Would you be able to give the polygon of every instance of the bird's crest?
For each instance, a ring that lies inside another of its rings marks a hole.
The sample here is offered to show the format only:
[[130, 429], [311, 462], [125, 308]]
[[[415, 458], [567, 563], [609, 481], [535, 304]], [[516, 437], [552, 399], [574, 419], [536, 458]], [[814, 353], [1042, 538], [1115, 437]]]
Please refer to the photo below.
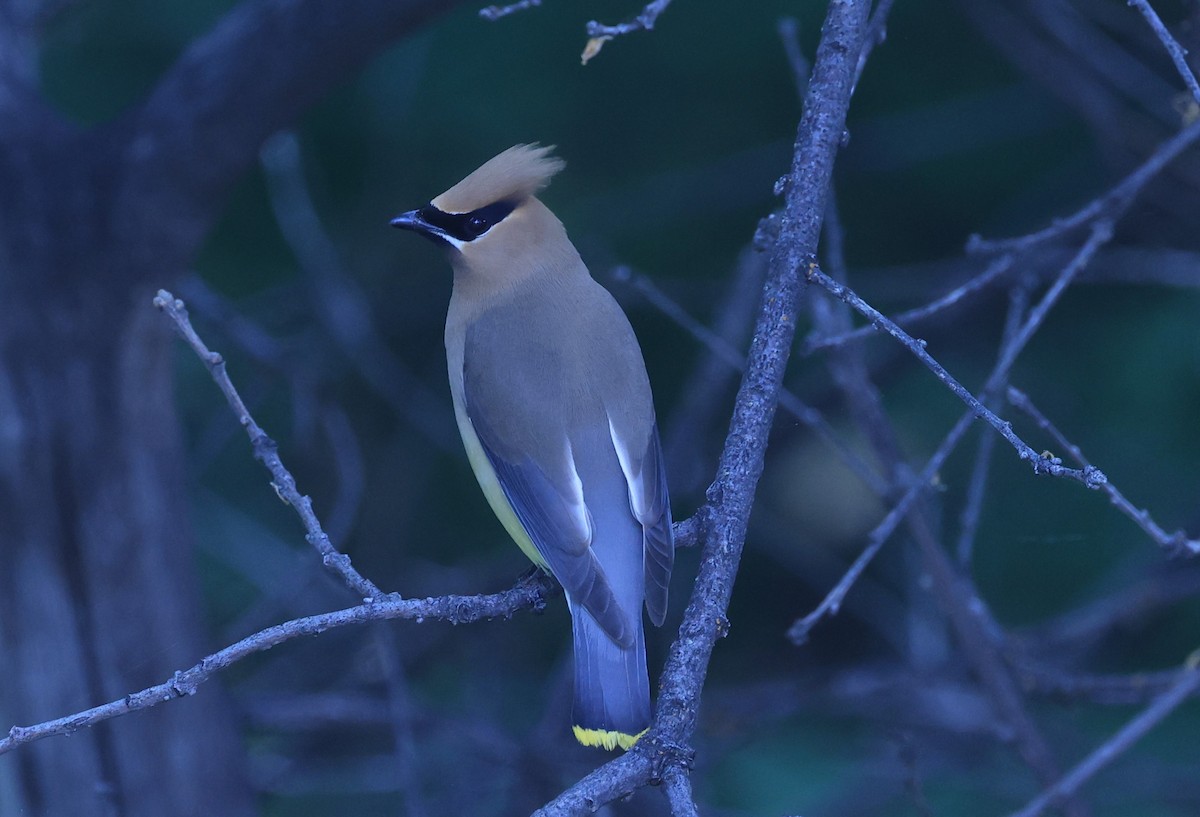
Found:
[[453, 187], [432, 200], [433, 206], [446, 213], [466, 213], [499, 201], [510, 200], [516, 202], [532, 196], [547, 185], [552, 177], [565, 167], [565, 161], [552, 155], [553, 146], [542, 146], [535, 143], [515, 145], [489, 160]]

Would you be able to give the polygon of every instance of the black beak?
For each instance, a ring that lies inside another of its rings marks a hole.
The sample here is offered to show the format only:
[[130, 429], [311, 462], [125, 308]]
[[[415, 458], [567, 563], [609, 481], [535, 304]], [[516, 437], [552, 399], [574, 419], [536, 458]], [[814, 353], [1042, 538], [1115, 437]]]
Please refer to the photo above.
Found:
[[440, 245], [449, 245], [443, 229], [432, 223], [423, 215], [422, 210], [418, 209], [405, 212], [397, 216], [390, 221], [391, 226], [415, 232], [431, 240]]
[[418, 232], [428, 232], [431, 226], [421, 216], [419, 210], [411, 210], [397, 216], [390, 221], [391, 226]]

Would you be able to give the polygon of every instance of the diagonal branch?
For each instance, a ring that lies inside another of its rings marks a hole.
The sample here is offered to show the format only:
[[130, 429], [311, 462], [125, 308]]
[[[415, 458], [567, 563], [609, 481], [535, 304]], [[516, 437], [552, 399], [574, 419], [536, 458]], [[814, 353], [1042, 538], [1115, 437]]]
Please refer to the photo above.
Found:
[[1069, 216], [1056, 221], [1048, 227], [1021, 237], [996, 240], [985, 239], [977, 235], [971, 236], [967, 246], [967, 252], [996, 252], [1027, 249], [1042, 243], [1056, 240], [1072, 231], [1108, 218], [1113, 219], [1124, 211], [1141, 190], [1166, 167], [1200, 139], [1200, 120], [1196, 120], [1160, 145], [1142, 164], [1119, 183]]
[[1187, 87], [1189, 92], [1196, 103], [1200, 103], [1200, 84], [1187, 62], [1185, 50], [1171, 34], [1147, 0], [1128, 0], [1128, 4], [1134, 7], [1140, 12], [1168, 53], [1177, 71]]
[[857, 62], [863, 44], [870, 3], [866, 0], [832, 0], [823, 29], [795, 145], [786, 201], [745, 374], [738, 393], [716, 480], [708, 491], [709, 511], [700, 568], [686, 612], [662, 675], [658, 703], [651, 731], [627, 754], [596, 770], [536, 813], [540, 817], [590, 814], [603, 804], [691, 762], [688, 744], [696, 727], [701, 693], [714, 644], [729, 631], [726, 613], [740, 561], [751, 509], [764, 462], [765, 452], [794, 335], [800, 296], [804, 285], [801, 273], [815, 257], [836, 154], [842, 140]]
[[1055, 784], [1009, 817], [1035, 817], [1062, 800], [1078, 791], [1085, 783], [1122, 754], [1200, 689], [1200, 669], [1192, 666], [1182, 674], [1174, 685], [1131, 720], [1108, 740], [1103, 743]]
[[297, 490], [295, 480], [278, 455], [277, 445], [254, 420], [237, 390], [228, 376], [224, 359], [220, 354], [209, 350], [192, 326], [184, 303], [165, 290], [160, 290], [154, 299], [154, 305], [170, 318], [178, 332], [204, 363], [232, 409], [240, 425], [246, 430], [255, 456], [271, 473], [273, 487], [281, 499], [295, 510], [306, 531], [306, 540], [321, 554], [324, 565], [340, 577], [351, 590], [368, 603], [382, 599], [384, 595], [372, 582], [361, 575], [351, 564], [350, 559], [335, 548], [312, 508], [311, 499]]
[[[1190, 538], [1182, 529], [1169, 533], [1152, 518], [1147, 510], [1136, 508], [1112, 482], [1106, 482], [1101, 488], [1118, 510], [1137, 524], [1151, 539], [1174, 555], [1182, 553], [1193, 556], [1200, 553], [1200, 540]], [[1080, 448], [1069, 440], [1032, 402], [1024, 392], [1014, 387], [1008, 387], [1007, 399], [1016, 408], [1028, 414], [1037, 426], [1048, 434], [1077, 462], [1084, 467], [1093, 467]]]

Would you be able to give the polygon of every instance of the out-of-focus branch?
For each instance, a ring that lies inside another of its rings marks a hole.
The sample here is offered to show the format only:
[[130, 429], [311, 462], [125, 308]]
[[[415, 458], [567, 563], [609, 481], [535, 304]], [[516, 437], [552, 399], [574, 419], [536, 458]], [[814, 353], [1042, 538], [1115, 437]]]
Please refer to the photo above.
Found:
[[1129, 630], [1169, 607], [1200, 596], [1200, 563], [1193, 561], [1185, 565], [1173, 564], [1129, 586], [1107, 594], [1044, 624], [1023, 633], [1020, 640], [1031, 650], [1061, 659], [1065, 655], [1075, 655], [1091, 650], [1115, 632]]
[[879, 0], [869, 20], [864, 46], [859, 56], [855, 71], [854, 86], [856, 87], [861, 77], [867, 62], [874, 48], [886, 41], [886, 30], [887, 22], [894, 0]]
[[[203, 239], [229, 188], [251, 164], [268, 136], [285, 126], [389, 44], [453, 5], [455, 0], [369, 0], [331, 4], [322, 0], [250, 0], [236, 5], [208, 33], [196, 39], [162, 77], [139, 108], [116, 124], [126, 145], [123, 161], [125, 174], [115, 207], [132, 214], [124, 229], [138, 231], [151, 252], [159, 242], [188, 252]], [[161, 268], [161, 263], [140, 265], [138, 269]]]
[[1075, 793], [1090, 779], [1131, 747], [1197, 691], [1200, 687], [1200, 670], [1191, 665], [1174, 685], [1110, 738], [1099, 746], [1056, 784], [1045, 791], [1020, 810], [1012, 813], [1011, 817], [1035, 817], [1065, 798]]
[[[742, 368], [732, 366], [715, 350], [701, 350], [679, 393], [675, 408], [664, 424], [663, 448], [673, 491], [683, 497], [703, 490], [711, 479], [717, 451], [709, 449], [699, 441], [714, 436], [723, 419]], [[756, 247], [748, 246], [742, 249], [713, 321], [713, 334], [737, 348], [745, 348], [748, 344], [766, 271], [767, 259]]]
[[986, 240], [977, 235], [969, 237], [967, 252], [1000, 252], [1026, 249], [1041, 243], [1055, 240], [1074, 230], [1120, 214], [1145, 186], [1169, 164], [1200, 138], [1200, 119], [1185, 128], [1161, 145], [1145, 162], [1118, 184], [1067, 217], [1056, 221], [1049, 227], [1020, 237], [1000, 240]]
[[326, 231], [313, 202], [303, 173], [299, 141], [293, 132], [283, 131], [270, 138], [260, 153], [260, 160], [266, 172], [271, 205], [281, 232], [305, 274], [307, 288], [314, 311], [346, 361], [356, 370], [369, 387], [412, 426], [443, 451], [458, 450], [460, 445], [445, 406], [386, 345], [376, 325], [369, 300], [361, 288], [345, 270], [337, 247]]
[[0, 3], [0, 113], [11, 107], [18, 97], [22, 102], [33, 97], [38, 81], [39, 67], [37, 37], [39, 3], [4, 0]]
[[[991, 461], [995, 447], [996, 437], [985, 429], [981, 434], [964, 504], [960, 517], [960, 531], [955, 551], [960, 568], [969, 575], [976, 535], [982, 513]], [[1027, 277], [1013, 287], [1009, 295], [1009, 306], [1002, 343], [1005, 347], [1016, 335], [1027, 310], [1031, 284]], [[985, 402], [991, 408], [999, 397], [991, 393]]]
[[[1150, 699], [1166, 693], [1180, 681], [1182, 674], [1192, 670], [1169, 670], [1118, 675], [1075, 672], [1066, 671], [1024, 658], [1017, 658], [1010, 661], [1018, 673], [1025, 689], [1032, 693], [1068, 703], [1086, 702], [1109, 706], [1125, 706], [1143, 703]], [[1200, 689], [1195, 689], [1192, 696], [1200, 695]]]

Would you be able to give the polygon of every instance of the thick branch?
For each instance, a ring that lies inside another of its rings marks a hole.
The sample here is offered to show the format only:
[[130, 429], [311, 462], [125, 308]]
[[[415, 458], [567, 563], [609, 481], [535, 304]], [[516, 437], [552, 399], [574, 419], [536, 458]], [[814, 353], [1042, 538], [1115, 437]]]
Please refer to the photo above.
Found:
[[856, 65], [870, 4], [851, 0], [833, 0], [825, 22], [797, 138], [785, 211], [766, 283], [762, 308], [716, 479], [708, 494], [714, 512], [695, 589], [665, 670], [656, 721], [658, 732], [677, 741], [688, 740], [694, 730], [700, 692], [713, 646], [727, 628], [724, 617], [741, 556], [742, 547], [794, 333], [798, 304], [803, 284], [801, 271], [816, 252], [836, 153], [842, 139]]
[[870, 3], [865, 0], [831, 0], [796, 140], [785, 209], [768, 276], [745, 375], [739, 390], [716, 481], [707, 493], [711, 509], [699, 574], [677, 638], [673, 644], [662, 679], [652, 732], [625, 756], [602, 767], [540, 810], [539, 817], [588, 814], [620, 794], [649, 782], [653, 770], [687, 765], [691, 758], [686, 746], [696, 728], [701, 693], [715, 641], [729, 631], [726, 616], [784, 373], [790, 355], [803, 279], [801, 273], [816, 253], [835, 157], [843, 136], [857, 60], [862, 47]]

